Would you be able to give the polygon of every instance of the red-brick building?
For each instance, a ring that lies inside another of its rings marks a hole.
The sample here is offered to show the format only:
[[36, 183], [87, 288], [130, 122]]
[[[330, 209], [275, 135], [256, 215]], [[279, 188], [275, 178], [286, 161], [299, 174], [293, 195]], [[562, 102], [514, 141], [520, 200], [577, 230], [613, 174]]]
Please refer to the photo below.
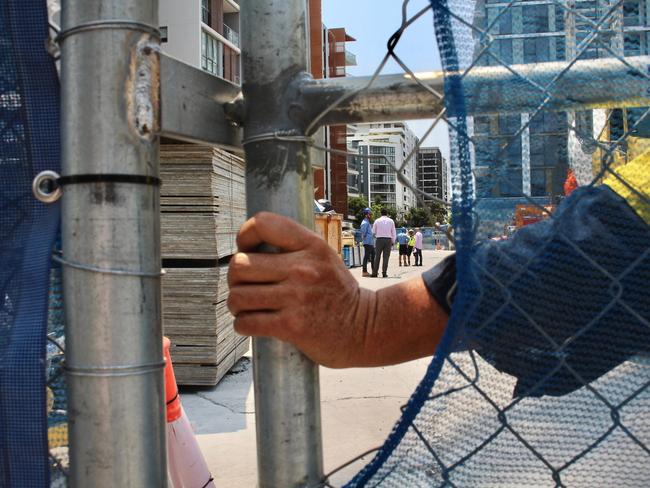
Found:
[[[309, 5], [310, 27], [311, 69], [312, 76], [316, 79], [346, 76], [346, 66], [352, 66], [356, 64], [356, 60], [353, 54], [346, 50], [346, 43], [356, 40], [347, 34], [344, 28], [338, 28], [328, 29], [322, 22], [322, 11], [321, 0], [310, 0]], [[330, 200], [335, 210], [345, 216], [348, 215], [347, 201], [348, 197], [348, 175], [347, 158], [341, 155], [327, 154], [324, 169], [314, 169], [315, 199], [325, 198]], [[332, 126], [325, 129], [325, 137], [329, 148], [346, 151], [346, 142], [347, 126]]]

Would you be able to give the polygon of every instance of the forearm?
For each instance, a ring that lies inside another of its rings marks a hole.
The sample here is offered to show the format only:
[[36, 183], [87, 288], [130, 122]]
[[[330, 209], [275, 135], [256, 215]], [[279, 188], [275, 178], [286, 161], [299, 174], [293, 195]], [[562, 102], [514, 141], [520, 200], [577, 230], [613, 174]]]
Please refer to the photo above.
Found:
[[362, 298], [359, 302], [359, 309], [356, 315], [357, 327], [363, 331], [363, 343], [358, 355], [350, 358], [352, 363], [344, 366], [351, 367], [385, 366], [429, 356], [433, 354], [445, 330], [448, 318], [447, 314], [431, 296], [427, 290], [421, 277], [374, 292], [361, 289]]
[[[434, 352], [447, 322], [446, 313], [431, 296], [420, 278], [376, 292], [361, 288], [335, 251], [320, 237], [290, 219], [272, 213], [260, 213], [247, 221], [238, 233], [237, 243], [240, 251], [230, 261], [228, 278], [229, 290], [228, 307], [235, 317], [234, 327], [238, 333], [257, 337], [273, 337], [293, 344], [315, 363], [334, 368], [378, 366], [398, 363], [430, 355]], [[283, 249], [282, 253], [261, 253], [256, 251], [262, 242]], [[288, 232], [277, 232], [285, 227]]]

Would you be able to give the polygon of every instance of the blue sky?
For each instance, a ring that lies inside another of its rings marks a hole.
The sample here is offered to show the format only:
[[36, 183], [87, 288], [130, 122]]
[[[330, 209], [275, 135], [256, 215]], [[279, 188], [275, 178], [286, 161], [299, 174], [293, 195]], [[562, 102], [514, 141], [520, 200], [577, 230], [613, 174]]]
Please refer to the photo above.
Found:
[[[342, 27], [357, 41], [348, 44], [348, 50], [356, 54], [358, 66], [348, 68], [348, 73], [353, 76], [368, 75], [372, 74], [386, 53], [386, 43], [390, 36], [398, 29], [401, 22], [402, 0], [322, 0], [323, 21], [329, 28]], [[403, 61], [415, 72], [440, 70], [441, 66], [433, 29], [432, 13], [429, 12], [406, 30], [399, 42], [396, 52]], [[427, 146], [439, 146], [446, 157], [450, 154], [447, 129], [444, 123], [440, 123], [425, 142]], [[420, 138], [433, 121], [410, 121], [406, 122]], [[408, 13], [413, 14], [428, 4], [428, 0], [410, 0]], [[385, 74], [403, 72], [396, 63], [392, 62], [383, 69]]]

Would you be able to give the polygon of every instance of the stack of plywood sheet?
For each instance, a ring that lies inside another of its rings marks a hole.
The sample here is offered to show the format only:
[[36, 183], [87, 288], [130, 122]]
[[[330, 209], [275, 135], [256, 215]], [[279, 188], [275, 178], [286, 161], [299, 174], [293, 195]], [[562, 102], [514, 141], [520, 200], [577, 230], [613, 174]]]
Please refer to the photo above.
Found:
[[245, 197], [244, 164], [241, 158], [221, 150], [207, 146], [187, 145], [162, 145], [161, 150], [161, 175], [163, 182], [161, 193], [161, 204], [162, 248], [163, 258], [172, 259], [220, 259], [235, 253], [235, 238], [237, 231], [245, 219]]
[[161, 193], [162, 251], [166, 274], [163, 279], [163, 317], [164, 331], [172, 343], [171, 353], [178, 384], [215, 385], [248, 349], [248, 339], [234, 333], [233, 318], [226, 306], [228, 291], [226, 258], [235, 252], [235, 235], [245, 218], [244, 162], [241, 158], [211, 147], [191, 145], [162, 145], [161, 150], [161, 174], [163, 181]]
[[163, 319], [165, 335], [169, 337], [172, 343], [171, 352], [178, 384], [215, 385], [222, 377], [248, 349], [247, 338], [237, 335], [233, 328], [233, 317], [227, 309], [226, 302], [228, 296], [227, 277], [227, 264], [222, 264], [214, 267], [200, 268], [181, 268], [167, 267], [163, 282]]

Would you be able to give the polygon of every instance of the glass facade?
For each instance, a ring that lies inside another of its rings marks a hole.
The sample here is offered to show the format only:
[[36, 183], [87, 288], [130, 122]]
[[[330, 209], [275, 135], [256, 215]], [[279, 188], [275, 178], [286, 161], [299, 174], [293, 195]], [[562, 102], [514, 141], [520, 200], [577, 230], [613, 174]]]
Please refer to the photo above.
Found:
[[[520, 196], [525, 193], [535, 197], [552, 197], [563, 194], [563, 185], [571, 156], [569, 152], [569, 117], [585, 150], [583, 139], [593, 137], [593, 119], [591, 111], [573, 114], [543, 112], [534, 116], [530, 114], [482, 117], [474, 117], [474, 146], [477, 198]], [[559, 7], [556, 2], [518, 2], [512, 5], [502, 0], [487, 0], [476, 12], [475, 25], [488, 30], [495, 40], [479, 61], [478, 65], [513, 65], [567, 60], [593, 30], [592, 22], [599, 22], [605, 13], [613, 4], [600, 0], [576, 0], [574, 8], [581, 15], [571, 15], [568, 10]], [[623, 0], [619, 8], [620, 15], [612, 15], [611, 29], [623, 26], [623, 34], [610, 40], [609, 48], [625, 56], [647, 55], [650, 38], [648, 23], [648, 0]], [[622, 135], [625, 127], [632, 126], [640, 110], [612, 113], [612, 136]], [[580, 55], [581, 60], [613, 56], [598, 42], [593, 42]], [[530, 127], [522, 129], [520, 136], [512, 138], [528, 122]], [[575, 33], [573, 38], [567, 37], [567, 30]], [[477, 45], [476, 54], [482, 47]], [[483, 178], [484, 174], [493, 178]]]

